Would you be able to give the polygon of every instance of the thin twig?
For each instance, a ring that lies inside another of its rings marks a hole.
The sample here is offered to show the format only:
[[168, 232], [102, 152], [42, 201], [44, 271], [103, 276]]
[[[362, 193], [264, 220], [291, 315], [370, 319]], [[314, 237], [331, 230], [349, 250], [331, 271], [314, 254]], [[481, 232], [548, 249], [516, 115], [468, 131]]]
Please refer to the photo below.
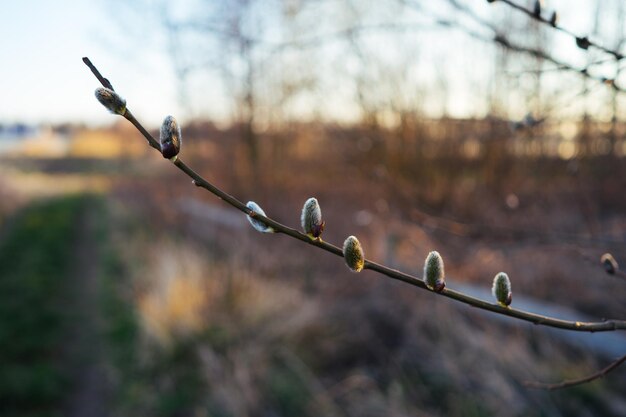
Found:
[[[583, 322], [562, 320], [508, 307], [504, 307], [481, 300], [451, 289], [446, 288], [438, 294], [480, 309], [530, 322], [535, 324], [575, 331], [597, 332], [602, 331], [626, 330], [626, 320], [607, 320], [600, 322]], [[263, 222], [278, 232], [341, 257], [343, 257], [343, 252], [341, 248], [321, 240], [312, 239], [306, 235], [296, 230], [251, 210], [245, 204], [209, 182], [184, 163], [180, 158], [176, 158], [173, 164], [193, 180], [194, 185], [205, 189], [240, 211]], [[427, 289], [425, 282], [419, 278], [374, 262], [366, 259], [364, 268], [378, 272], [390, 278], [401, 281], [422, 289]], [[139, 130], [153, 148], [160, 149], [159, 144], [150, 134], [132, 115], [128, 109], [124, 116]], [[96, 75], [103, 85], [104, 78]], [[83, 58], [84, 63], [90, 62], [87, 58]], [[95, 74], [99, 74], [96, 69]]]
[[523, 382], [525, 386], [536, 389], [553, 390], [561, 389], [570, 387], [590, 382], [603, 377], [626, 361], [626, 355], [624, 355], [603, 369], [597, 372], [582, 378], [570, 380], [566, 380], [559, 383], [555, 383], [551, 384], [532, 381]]
[[[513, 76], [519, 76], [523, 74], [541, 74], [551, 72], [567, 70], [567, 67], [557, 66], [556, 67], [546, 68], [536, 69], [538, 68], [531, 68], [522, 70], [514, 71], [506, 71], [507, 74]], [[614, 58], [606, 58], [588, 63], [584, 69], [587, 70], [592, 67], [599, 66], [609, 63], [614, 61]]]
[[[414, 208], [411, 213], [411, 219], [423, 226], [439, 230], [457, 236], [467, 238], [477, 238], [488, 237], [492, 239], [514, 239], [517, 241], [525, 239], [541, 242], [549, 242], [555, 240], [592, 245], [618, 245], [623, 243], [622, 239], [614, 239], [607, 237], [600, 237], [588, 236], [580, 234], [556, 231], [540, 230], [535, 230], [519, 227], [511, 227], [500, 225], [493, 225], [485, 223], [467, 223], [461, 222], [447, 218], [431, 215], [420, 209]], [[623, 272], [618, 270], [616, 273]]]

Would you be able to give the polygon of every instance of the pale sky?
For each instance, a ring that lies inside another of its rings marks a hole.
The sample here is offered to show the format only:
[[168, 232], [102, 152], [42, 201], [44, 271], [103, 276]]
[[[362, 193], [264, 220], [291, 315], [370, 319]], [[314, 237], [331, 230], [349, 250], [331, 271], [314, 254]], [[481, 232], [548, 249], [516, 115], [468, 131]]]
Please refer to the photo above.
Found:
[[101, 1], [64, 1], [42, 0], [10, 1], [3, 0], [1, 7], [3, 22], [0, 26], [0, 95], [0, 122], [62, 122], [66, 121], [102, 124], [111, 122], [111, 118], [94, 99], [93, 90], [100, 85], [80, 59], [84, 56], [89, 56], [105, 75], [111, 79], [117, 89], [129, 97], [143, 97], [128, 104], [132, 109], [152, 123], [157, 122], [169, 111], [176, 111], [178, 106], [170, 100], [174, 89], [172, 73], [168, 62], [157, 53], [142, 53], [145, 63], [131, 62], [118, 45], [121, 28], [115, 21], [116, 17], [106, 13], [105, 3]]
[[[13, 122], [83, 122], [91, 124], [109, 124], [113, 119], [93, 98], [93, 90], [100, 85], [80, 59], [88, 55], [126, 99], [134, 114], [150, 125], [157, 125], [165, 115], [182, 113], [176, 94], [177, 84], [169, 57], [165, 52], [166, 44], [161, 33], [150, 29], [154, 23], [131, 14], [119, 15], [121, 9], [104, 0], [70, 1], [38, 0], [10, 1], [2, 0], [1, 12], [4, 20], [0, 28], [0, 123]], [[432, 50], [420, 51], [421, 69], [418, 76], [436, 78], [440, 71], [452, 74], [480, 73], [487, 55], [481, 55], [480, 50], [488, 51], [491, 46], [463, 41], [463, 34], [438, 30], [419, 35], [433, 46]], [[587, 33], [591, 16], [590, 3], [585, 0], [554, 0], [547, 2], [547, 6], [559, 9], [561, 23], [575, 32]], [[477, 104], [472, 101], [472, 90], [467, 86], [468, 78], [454, 76], [448, 89], [456, 93], [446, 104], [452, 115], [461, 117], [475, 110]], [[585, 62], [585, 53], [577, 49], [568, 38], [555, 36], [555, 55], [579, 66]], [[472, 4], [480, 14], [488, 18], [494, 13], [501, 13], [503, 5], [489, 4], [483, 0], [475, 0]], [[338, 96], [329, 98], [328, 105], [350, 112], [350, 92], [340, 95], [341, 85], [337, 87]], [[226, 108], [224, 87], [216, 85], [206, 89], [216, 94], [209, 109]], [[425, 7], [443, 15], [450, 12], [445, 0], [421, 1]], [[434, 64], [443, 57], [445, 61], [444, 68]], [[193, 99], [201, 104], [205, 92]], [[130, 34], [123, 33], [123, 27], [134, 28]], [[396, 59], [391, 49], [388, 59]], [[472, 55], [468, 57], [468, 44]]]

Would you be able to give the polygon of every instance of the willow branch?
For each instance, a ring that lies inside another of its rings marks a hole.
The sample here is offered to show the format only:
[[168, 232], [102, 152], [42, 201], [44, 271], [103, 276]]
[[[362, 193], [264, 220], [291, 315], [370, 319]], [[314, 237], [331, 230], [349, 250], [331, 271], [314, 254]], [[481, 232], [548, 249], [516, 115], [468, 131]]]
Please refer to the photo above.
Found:
[[[563, 320], [486, 302], [482, 300], [451, 289], [446, 288], [438, 294], [480, 309], [540, 325], [576, 331], [594, 332], [620, 330], [626, 330], [626, 320], [607, 320], [599, 322], [584, 322]], [[319, 239], [313, 239], [297, 230], [282, 224], [271, 218], [259, 214], [250, 209], [242, 202], [214, 185], [202, 177], [179, 158], [175, 158], [173, 164], [193, 180], [193, 184], [205, 189], [238, 210], [260, 221], [273, 228], [275, 232], [284, 234], [307, 244], [314, 246], [343, 258], [343, 249]], [[404, 282], [413, 286], [430, 291], [423, 280], [417, 277], [388, 267], [366, 259], [364, 269], [375, 271], [392, 279]], [[160, 150], [159, 143], [134, 117], [127, 108], [124, 116], [135, 126], [153, 148]], [[82, 59], [92, 70], [101, 83], [106, 79], [100, 75], [88, 58]]]
[[524, 385], [530, 388], [549, 390], [554, 390], [566, 388], [590, 382], [601, 378], [605, 376], [610, 372], [618, 367], [623, 363], [626, 362], [626, 354], [601, 370], [588, 376], [577, 379], [563, 381], [559, 383], [553, 383], [553, 384], [530, 381], [525, 382]]

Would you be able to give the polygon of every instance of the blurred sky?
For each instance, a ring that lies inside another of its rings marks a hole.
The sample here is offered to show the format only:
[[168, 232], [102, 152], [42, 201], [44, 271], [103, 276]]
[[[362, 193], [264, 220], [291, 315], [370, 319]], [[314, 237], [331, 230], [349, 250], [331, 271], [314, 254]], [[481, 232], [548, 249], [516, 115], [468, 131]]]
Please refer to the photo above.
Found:
[[154, 53], [144, 50], [141, 54], [141, 61], [128, 62], [128, 54], [119, 45], [123, 44], [123, 34], [115, 16], [110, 13], [101, 1], [82, 1], [72, 2], [45, 0], [3, 1], [1, 7], [3, 22], [0, 26], [0, 55], [2, 63], [0, 67], [0, 90], [2, 98], [0, 105], [0, 122], [84, 122], [92, 124], [111, 123], [111, 117], [94, 101], [93, 90], [100, 85], [80, 59], [88, 55], [107, 77], [127, 96], [144, 97], [141, 101], [133, 102], [132, 107], [151, 123], [157, 123], [167, 111], [177, 111], [176, 103], [171, 100], [175, 86], [170, 65], [155, 48]]
[[[154, 22], [115, 6], [116, 0], [109, 2], [94, 0], [75, 2], [61, 2], [49, 0], [32, 0], [28, 1], [3, 1], [1, 9], [4, 20], [0, 28], [0, 55], [2, 62], [0, 73], [0, 123], [13, 122], [83, 122], [91, 124], [106, 124], [112, 121], [93, 98], [93, 90], [99, 84], [81, 61], [82, 56], [89, 56], [114, 85], [129, 101], [129, 107], [148, 124], [158, 124], [165, 114], [178, 114], [183, 111], [177, 100], [177, 84], [162, 33], [154, 29]], [[426, 64], [446, 56], [445, 71], [455, 74], [467, 72], [467, 62], [474, 62], [474, 71], [490, 59], [488, 54], [489, 44], [471, 50], [472, 56], [464, 56], [467, 46], [458, 42], [459, 34], [438, 29], [429, 35], [438, 41], [432, 51], [422, 52], [420, 57]], [[561, 23], [575, 32], [588, 33], [591, 16], [590, 3], [584, 0], [552, 0], [546, 5], [559, 10]], [[456, 93], [450, 105], [452, 116], [470, 115], [478, 104], [472, 102], [472, 92], [463, 86], [468, 80], [462, 77], [451, 77], [455, 82], [449, 87]], [[557, 34], [554, 40], [554, 53], [575, 65], [584, 64], [584, 53], [577, 49], [571, 39]], [[488, 18], [494, 13], [503, 11], [504, 5], [489, 5], [485, 0], [476, 0], [472, 5], [480, 14]], [[423, 6], [441, 15], [449, 15], [450, 11], [445, 0], [421, 1]], [[426, 65], [425, 77], [436, 76], [441, 67]], [[227, 98], [222, 90], [222, 96], [216, 93], [217, 106]], [[340, 101], [335, 106], [348, 109], [350, 105]], [[476, 51], [485, 50], [483, 57]], [[131, 28], [129, 33], [124, 33], [124, 28]], [[485, 69], [485, 78], [490, 75]]]

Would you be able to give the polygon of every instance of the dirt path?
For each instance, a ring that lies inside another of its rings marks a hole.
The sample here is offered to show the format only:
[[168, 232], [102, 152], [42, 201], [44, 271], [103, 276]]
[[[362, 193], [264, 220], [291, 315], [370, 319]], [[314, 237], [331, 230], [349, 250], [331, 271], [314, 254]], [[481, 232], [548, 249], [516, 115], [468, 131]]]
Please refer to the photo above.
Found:
[[106, 378], [103, 342], [103, 319], [99, 303], [100, 283], [99, 265], [100, 249], [97, 239], [97, 210], [92, 210], [89, 204], [76, 220], [80, 224], [75, 248], [73, 252], [74, 260], [68, 291], [70, 297], [68, 301], [73, 312], [68, 333], [68, 352], [72, 365], [71, 376], [73, 389], [69, 394], [64, 415], [71, 417], [102, 417], [108, 415], [107, 399], [110, 385]]

